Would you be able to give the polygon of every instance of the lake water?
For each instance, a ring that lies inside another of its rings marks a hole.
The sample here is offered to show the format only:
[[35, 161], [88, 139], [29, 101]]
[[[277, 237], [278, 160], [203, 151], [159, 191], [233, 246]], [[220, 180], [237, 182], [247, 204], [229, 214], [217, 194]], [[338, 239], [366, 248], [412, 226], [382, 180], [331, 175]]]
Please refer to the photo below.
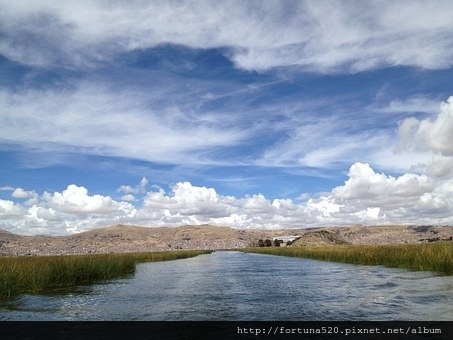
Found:
[[0, 320], [179, 320], [199, 321], [204, 320], [264, 320], [438, 320], [453, 320], [453, 276], [441, 276], [428, 272], [415, 272], [378, 266], [363, 266], [247, 253], [218, 251], [214, 253], [193, 258], [173, 261], [138, 264], [135, 274], [105, 283], [52, 292], [46, 295], [22, 295], [16, 298], [0, 301]]

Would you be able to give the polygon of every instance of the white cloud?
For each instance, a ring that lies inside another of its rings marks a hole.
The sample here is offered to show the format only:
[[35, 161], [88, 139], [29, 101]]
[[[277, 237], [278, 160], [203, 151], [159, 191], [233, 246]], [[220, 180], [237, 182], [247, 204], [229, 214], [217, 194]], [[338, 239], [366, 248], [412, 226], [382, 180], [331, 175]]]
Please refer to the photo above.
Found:
[[12, 192], [11, 196], [15, 198], [26, 199], [24, 198], [30, 199], [35, 198], [37, 197], [37, 193], [34, 191], [25, 191], [25, 190], [21, 188], [17, 188]]
[[27, 200], [24, 205], [30, 206], [37, 203], [38, 199], [38, 194], [34, 191], [27, 191], [21, 188], [17, 188], [15, 189], [14, 189], [11, 195], [13, 198], [20, 199], [27, 199]]
[[430, 160], [424, 163], [424, 168], [427, 174], [435, 178], [451, 178], [453, 174], [453, 96], [441, 104], [439, 113], [437, 115], [421, 120], [414, 117], [410, 117], [403, 120], [399, 123], [398, 132], [398, 143], [395, 148], [396, 152], [403, 155], [407, 152], [424, 153], [430, 156]]
[[96, 195], [90, 196], [86, 188], [77, 186], [72, 184], [60, 193], [56, 192], [52, 194], [46, 192], [43, 194], [43, 198], [47, 203], [49, 207], [61, 212], [77, 214], [110, 214], [125, 210], [132, 209], [131, 205], [127, 203], [118, 203], [108, 196]]
[[131, 194], [125, 194], [127, 195], [123, 195], [121, 198], [122, 201], [132, 202], [136, 200], [135, 196]]
[[180, 182], [172, 187], [173, 196], [167, 196], [163, 190], [149, 192], [143, 203], [146, 208], [154, 212], [160, 211], [164, 214], [187, 216], [199, 216], [206, 219], [213, 217], [224, 217], [230, 215], [232, 207], [230, 203], [234, 201], [233, 197], [219, 196], [213, 188], [197, 187], [188, 182]]
[[339, 186], [333, 189], [329, 195], [319, 199], [320, 203], [331, 203], [339, 208], [332, 214], [328, 213], [332, 222], [341, 223], [342, 219], [348, 223], [357, 223], [374, 224], [381, 223], [412, 223], [449, 224], [453, 222], [450, 211], [453, 206], [453, 198], [451, 187], [453, 183], [451, 179], [440, 182], [426, 176], [407, 173], [396, 178], [375, 172], [368, 164], [358, 163], [351, 166], [348, 179], [343, 186]]
[[115, 54], [127, 51], [150, 48], [163, 43], [179, 44], [195, 48], [207, 48], [228, 47], [230, 57], [240, 68], [260, 70], [282, 66], [295, 66], [318, 71], [354, 71], [374, 68], [384, 65], [405, 65], [426, 68], [442, 68], [452, 65], [453, 25], [451, 19], [453, 13], [449, 1], [411, 1], [410, 6], [404, 1], [381, 2], [319, 1], [288, 2], [284, 1], [229, 1], [225, 2], [191, 1], [158, 3], [137, 1], [108, 3], [100, 1], [79, 2], [25, 1], [19, 3], [3, 0], [1, 4], [0, 28], [3, 32], [0, 53], [11, 59], [33, 65], [85, 66], [112, 59]]
[[20, 204], [10, 201], [0, 200], [0, 226], [12, 231], [31, 234], [36, 233], [59, 234], [78, 232], [117, 223], [126, 223], [153, 226], [171, 226], [206, 223], [230, 226], [238, 228], [260, 228], [264, 229], [353, 224], [385, 224], [404, 223], [453, 224], [451, 213], [453, 206], [453, 182], [451, 178], [440, 181], [427, 176], [408, 173], [395, 177], [376, 172], [367, 163], [356, 163], [351, 166], [347, 179], [343, 185], [335, 187], [318, 198], [311, 198], [304, 204], [297, 204], [290, 199], [277, 199], [271, 200], [260, 194], [240, 198], [222, 195], [212, 188], [194, 186], [189, 182], [179, 182], [172, 187], [169, 194], [162, 189], [148, 192], [142, 201], [142, 205], [137, 208], [125, 200], [116, 201], [109, 197], [96, 194], [90, 196], [86, 188], [70, 184], [64, 191], [51, 194], [44, 192], [39, 198], [38, 203], [28, 208]]
[[[132, 187], [128, 185], [123, 185], [118, 188], [117, 191], [126, 194], [131, 194], [144, 193], [146, 192], [146, 188], [149, 183], [148, 179], [145, 177], [143, 177], [139, 184], [134, 187]], [[131, 195], [130, 195], [130, 196], [134, 197]]]
[[397, 157], [408, 157], [407, 162], [423, 174], [405, 173], [396, 178], [382, 173], [375, 172], [367, 163], [356, 163], [351, 166], [347, 180], [343, 186], [336, 187], [327, 195], [321, 198], [316, 203], [332, 204], [339, 209], [328, 215], [338, 222], [343, 219], [360, 223], [399, 223], [403, 222], [416, 223], [432, 223], [452, 224], [451, 210], [453, 206], [453, 174], [452, 170], [453, 162], [453, 96], [441, 104], [439, 114], [423, 120], [412, 117], [407, 118], [400, 123], [398, 128]]
[[395, 197], [400, 196], [407, 198], [412, 197], [419, 197], [420, 195], [433, 189], [433, 185], [430, 181], [427, 176], [410, 174], [405, 174], [397, 178], [383, 174], [376, 173], [368, 164], [360, 163], [356, 163], [351, 166], [348, 176], [349, 177], [344, 186], [334, 188], [332, 192], [336, 198], [351, 200], [351, 199], [377, 201], [378, 200], [390, 200]]
[[425, 151], [427, 150], [439, 153], [448, 157], [453, 156], [453, 97], [450, 97], [447, 101], [442, 103], [441, 105], [439, 114], [433, 119], [419, 120], [413, 117], [407, 118], [400, 123], [399, 129], [399, 133], [403, 146], [413, 148], [417, 151]]
[[20, 205], [16, 204], [13, 202], [8, 200], [4, 200], [0, 199], [0, 219], [8, 219], [12, 218], [19, 217], [23, 214], [24, 210], [23, 209]]
[[149, 192], [143, 203], [143, 209], [138, 212], [136, 217], [138, 221], [146, 221], [155, 225], [173, 225], [209, 223], [219, 225], [225, 225], [240, 228], [276, 228], [300, 226], [301, 222], [301, 217], [305, 208], [296, 205], [289, 199], [276, 199], [272, 202], [261, 194], [239, 198], [217, 194], [214, 188], [197, 187], [188, 182], [180, 182], [173, 186], [170, 194], [165, 193], [162, 189], [153, 192]]
[[47, 226], [49, 222], [56, 221], [58, 223], [59, 219], [57, 215], [57, 211], [51, 208], [41, 207], [37, 205], [34, 205], [28, 209], [26, 216], [26, 220], [31, 226], [36, 227], [36, 225]]
[[[349, 111], [342, 105], [332, 105], [335, 101], [320, 103], [312, 107], [301, 104], [297, 105], [298, 115], [289, 114], [285, 121], [278, 123], [277, 131], [282, 135], [281, 139], [266, 149], [261, 158], [257, 160], [257, 164], [267, 166], [325, 168], [343, 168], [357, 162], [365, 162], [386, 170], [400, 173], [408, 171], [422, 172], [430, 171], [430, 175], [441, 174], [445, 177], [453, 173], [448, 170], [449, 158], [452, 152], [453, 118], [453, 97], [440, 104], [432, 99], [420, 95], [401, 100], [394, 100], [385, 106], [371, 105], [359, 114], [349, 114], [353, 110], [363, 110], [363, 108], [354, 108], [354, 103], [350, 104]], [[407, 118], [401, 120], [396, 130], [383, 126], [382, 119], [397, 119], [387, 115], [391, 113], [403, 113]], [[406, 115], [424, 112], [429, 118], [421, 119]], [[335, 107], [334, 112], [326, 113], [330, 107]]]
[[162, 163], [183, 164], [201, 164], [211, 161], [205, 159], [205, 154], [215, 148], [233, 146], [247, 137], [247, 133], [230, 123], [225, 124], [221, 119], [214, 123], [203, 121], [203, 112], [199, 112], [197, 120], [188, 112], [184, 112], [175, 105], [163, 106], [159, 94], [153, 94], [151, 90], [145, 94], [130, 88], [118, 93], [105, 84], [94, 81], [80, 83], [72, 89], [46, 90], [33, 90], [14, 92], [0, 89], [0, 107], [2, 111], [0, 118], [0, 141], [23, 146], [34, 150], [52, 154], [73, 152], [96, 155], [125, 157]]
[[41, 233], [57, 235], [88, 230], [97, 227], [111, 224], [120, 223], [124, 220], [132, 220], [137, 211], [133, 205], [124, 201], [115, 201], [111, 197], [96, 194], [94, 195], [89, 195], [88, 190], [84, 187], [71, 184], [66, 189], [61, 192], [55, 192], [52, 194], [45, 192], [41, 195], [36, 194], [33, 190], [33, 202], [28, 201], [22, 204], [10, 201], [0, 200], [0, 218], [3, 222], [0, 225], [9, 230], [27, 234]]
[[440, 154], [435, 154], [432, 159], [428, 164], [426, 171], [430, 176], [438, 178], [453, 178], [453, 157], [447, 157]]
[[257, 163], [266, 166], [296, 167], [325, 168], [341, 168], [359, 160], [371, 160], [372, 156], [390, 144], [392, 140], [386, 131], [371, 128], [367, 129], [363, 127], [358, 130], [357, 116], [353, 117], [341, 112], [334, 112], [329, 118], [322, 118], [329, 113], [324, 111], [333, 103], [325, 103], [323, 108], [317, 108], [312, 111], [301, 108], [301, 114], [292, 116], [280, 127], [285, 138], [267, 148]]
[[[241, 68], [263, 70], [274, 67], [287, 66], [323, 72], [347, 72], [391, 65], [412, 65], [424, 68], [442, 68], [451, 64], [453, 39], [450, 7], [447, 2], [439, 2], [434, 6], [415, 0], [409, 7], [402, 2], [361, 4], [345, 2], [249, 2], [235, 1], [219, 4], [208, 1], [190, 1], [178, 3], [118, 2], [111, 4], [99, 1], [83, 2], [26, 1], [20, 4], [0, 0], [3, 11], [0, 15], [0, 29], [4, 34], [0, 47], [0, 54], [29, 65], [79, 67], [115, 60], [115, 56], [136, 49], [140, 51], [164, 43], [173, 43], [196, 48], [222, 47], [227, 49], [226, 55]], [[63, 85], [59, 90], [34, 90], [0, 91], [0, 107], [4, 113], [0, 118], [0, 141], [33, 149], [57, 157], [61, 154], [75, 152], [85, 154], [133, 158], [153, 162], [176, 164], [231, 164], [233, 157], [227, 160], [217, 155], [226, 148], [237, 146], [264, 133], [265, 127], [282, 133], [271, 138], [288, 137], [266, 149], [261, 159], [256, 160], [256, 154], [247, 154], [236, 162], [268, 166], [324, 168], [334, 166], [341, 169], [355, 162], [360, 161], [399, 171], [409, 169], [416, 156], [418, 163], [427, 163], [426, 155], [389, 155], [390, 136], [384, 131], [351, 132], [345, 125], [354, 123], [336, 113], [323, 112], [316, 117], [334, 116], [338, 119], [320, 119], [315, 123], [290, 121], [286, 127], [276, 128], [270, 125], [271, 119], [246, 126], [239, 117], [249, 116], [251, 109], [234, 112], [202, 112], [203, 95], [216, 91], [209, 88], [212, 84], [179, 86], [181, 79], [171, 79], [164, 85], [160, 73], [156, 79], [160, 83], [145, 93], [138, 87], [120, 85], [120, 91], [97, 80], [89, 79], [74, 86]], [[433, 100], [416, 96], [403, 101], [395, 100], [382, 110], [388, 112], [408, 112], [412, 110], [432, 110]], [[406, 128], [409, 137], [401, 139], [403, 148], [413, 144], [410, 137], [414, 127], [409, 121], [401, 123], [401, 137]], [[439, 158], [439, 169], [430, 166], [432, 173], [445, 174], [449, 163]], [[134, 194], [135, 187], [117, 189], [124, 194]], [[442, 146], [448, 145], [448, 133], [443, 133]], [[197, 104], [184, 106], [190, 98], [197, 98]], [[231, 94], [245, 91], [232, 85]], [[301, 109], [297, 115], [313, 115]], [[422, 137], [422, 144], [431, 139]]]
[[439, 182], [427, 176], [408, 173], [395, 177], [375, 172], [367, 163], [355, 163], [351, 167], [345, 184], [338, 187], [318, 198], [310, 198], [305, 205], [299, 205], [288, 199], [276, 199], [271, 201], [261, 194], [239, 198], [219, 195], [213, 188], [195, 187], [188, 182], [176, 184], [172, 189], [172, 194], [167, 194], [162, 190], [150, 192], [144, 202], [144, 209], [138, 212], [139, 219], [153, 220], [159, 225], [172, 225], [196, 223], [210, 223], [235, 226], [241, 228], [282, 228], [332, 224], [336, 225], [356, 223], [370, 224], [389, 223], [434, 223], [451, 224], [453, 221], [449, 212], [453, 205], [453, 182], [450, 180]]
[[373, 109], [378, 112], [391, 113], [400, 113], [404, 112], [413, 114], [415, 112], [423, 112], [432, 114], [436, 114], [439, 110], [439, 100], [430, 98], [421, 95], [417, 95], [404, 99], [394, 99], [384, 106], [378, 106], [375, 103]]

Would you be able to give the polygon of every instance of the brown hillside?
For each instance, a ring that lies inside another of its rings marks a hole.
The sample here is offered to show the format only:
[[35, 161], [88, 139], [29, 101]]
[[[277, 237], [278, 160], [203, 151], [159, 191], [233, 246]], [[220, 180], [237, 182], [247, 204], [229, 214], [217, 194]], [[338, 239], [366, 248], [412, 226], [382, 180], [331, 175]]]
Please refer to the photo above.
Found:
[[330, 245], [339, 245], [350, 244], [349, 242], [345, 241], [342, 237], [331, 232], [326, 230], [321, 230], [319, 231], [315, 231], [306, 233], [303, 235], [292, 244], [293, 247], [307, 246]]
[[208, 225], [171, 227], [146, 227], [117, 225], [112, 227], [99, 228], [73, 235], [53, 237], [49, 236], [23, 236], [0, 230], [0, 255], [50, 255], [127, 252], [137, 252], [188, 249], [235, 249], [244, 248], [253, 244], [257, 244], [259, 239], [271, 239], [281, 236], [301, 235], [300, 239], [293, 246], [335, 244], [372, 244], [411, 243], [445, 241], [453, 241], [453, 227], [447, 226], [380, 226], [370, 227], [356, 226], [279, 230], [236, 229], [232, 228]]

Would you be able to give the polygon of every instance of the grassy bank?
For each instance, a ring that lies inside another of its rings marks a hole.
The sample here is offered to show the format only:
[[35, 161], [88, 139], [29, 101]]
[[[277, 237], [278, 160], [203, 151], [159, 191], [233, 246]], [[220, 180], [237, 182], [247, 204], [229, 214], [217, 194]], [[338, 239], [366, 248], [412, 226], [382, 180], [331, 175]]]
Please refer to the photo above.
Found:
[[397, 268], [406, 268], [414, 270], [427, 271], [432, 271], [448, 275], [453, 275], [453, 242], [448, 242], [440, 243], [409, 244], [399, 245], [353, 245], [343, 246], [337, 245], [333, 246], [291, 247], [255, 248], [248, 249], [246, 251], [265, 254], [307, 258], [321, 260], [356, 264], [373, 265], [382, 265]]
[[92, 283], [101, 281], [135, 272], [135, 263], [162, 261], [192, 257], [211, 252], [209, 251], [170, 251], [166, 252], [134, 253], [58, 256], [16, 257], [0, 257], [0, 298], [25, 293], [41, 293], [52, 289]]

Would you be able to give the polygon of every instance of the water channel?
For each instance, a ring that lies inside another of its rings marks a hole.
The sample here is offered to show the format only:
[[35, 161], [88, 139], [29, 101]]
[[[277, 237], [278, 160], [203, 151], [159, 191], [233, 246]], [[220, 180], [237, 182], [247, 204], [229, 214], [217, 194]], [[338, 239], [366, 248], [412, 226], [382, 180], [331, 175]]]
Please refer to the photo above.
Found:
[[183, 260], [138, 264], [135, 274], [104, 283], [51, 292], [44, 295], [24, 295], [0, 301], [0, 320], [127, 320], [154, 320], [178, 321], [223, 320], [227, 321], [282, 320], [306, 321], [311, 320], [453, 320], [453, 276], [440, 276], [430, 272], [419, 272], [375, 266], [352, 265], [303, 259], [235, 252], [218, 251], [211, 254]]

